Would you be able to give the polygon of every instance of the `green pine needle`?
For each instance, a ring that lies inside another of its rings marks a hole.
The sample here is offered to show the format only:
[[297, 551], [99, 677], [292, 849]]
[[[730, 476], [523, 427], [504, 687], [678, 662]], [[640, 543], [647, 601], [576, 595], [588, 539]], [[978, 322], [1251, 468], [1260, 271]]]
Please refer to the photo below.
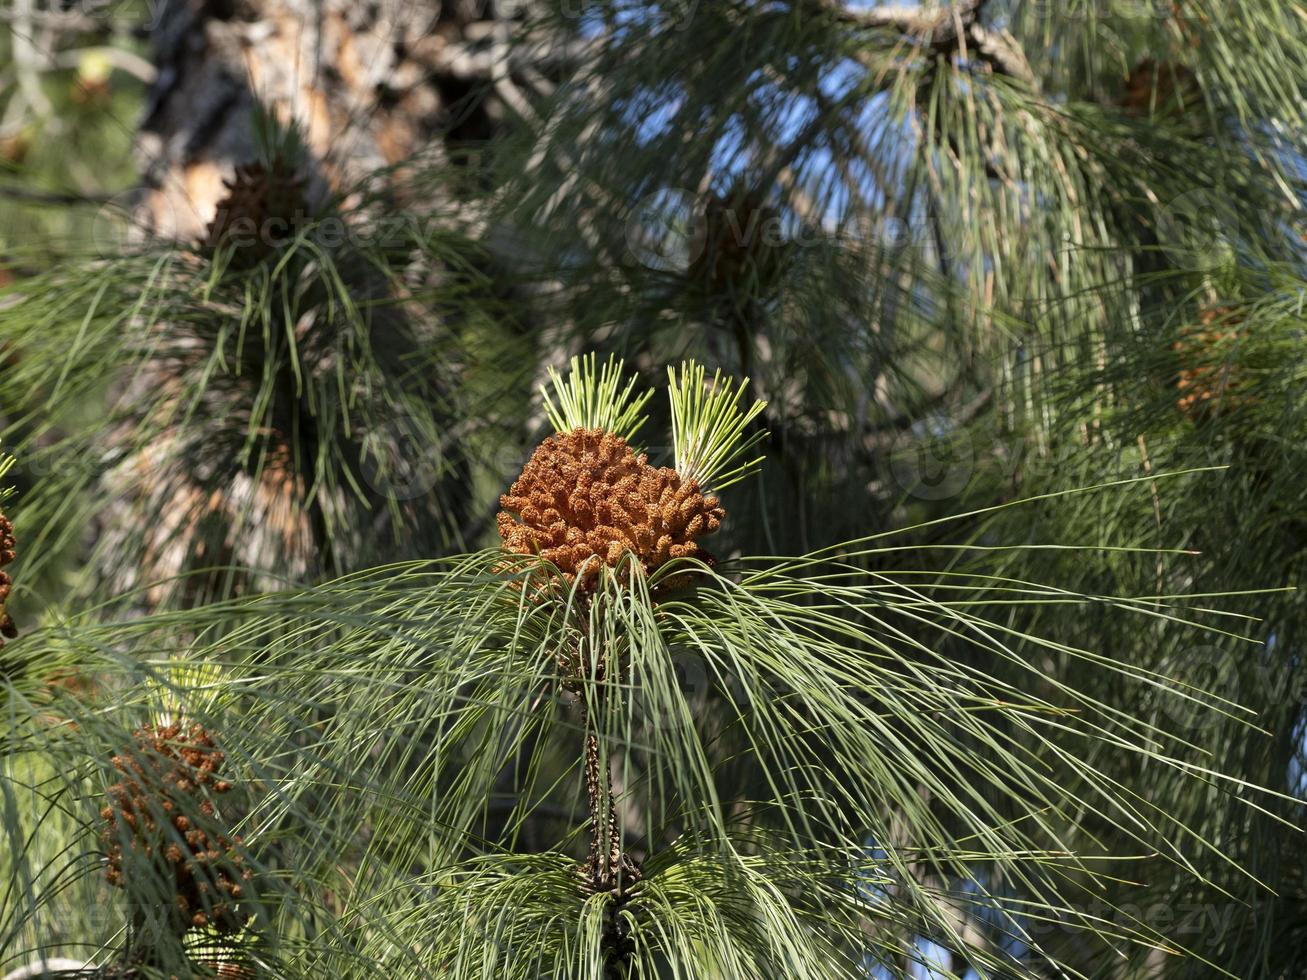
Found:
[[695, 480], [702, 488], [720, 490], [754, 473], [763, 461], [763, 456], [740, 461], [767, 435], [764, 431], [748, 434], [749, 425], [765, 408], [766, 402], [756, 400], [743, 409], [740, 404], [749, 381], [745, 378], [737, 388], [724, 380], [720, 370], [714, 373], [711, 383], [706, 384], [704, 367], [693, 362], [682, 363], [679, 375], [669, 367], [669, 393], [671, 401], [675, 466], [683, 478]]
[[572, 357], [570, 374], [565, 381], [553, 367], [548, 372], [555, 396], [552, 399], [546, 386], [540, 388], [548, 418], [556, 431], [565, 432], [580, 428], [606, 430], [630, 442], [647, 419], [642, 410], [652, 395], [652, 390], [636, 397], [634, 377], [621, 388], [623, 362], [611, 355], [601, 369], [596, 372], [597, 356], [591, 353], [582, 357]]

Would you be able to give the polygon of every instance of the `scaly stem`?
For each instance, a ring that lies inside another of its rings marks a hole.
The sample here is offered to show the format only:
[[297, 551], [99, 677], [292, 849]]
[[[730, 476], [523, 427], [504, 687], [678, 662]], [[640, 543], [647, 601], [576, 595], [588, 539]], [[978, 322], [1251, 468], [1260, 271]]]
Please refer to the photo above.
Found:
[[593, 891], [612, 891], [618, 888], [618, 879], [623, 857], [610, 771], [601, 758], [597, 732], [589, 724], [591, 712], [583, 705], [583, 714], [586, 724], [585, 747], [585, 775], [591, 823], [591, 844], [585, 873]]
[[594, 672], [594, 686], [581, 686], [580, 697], [584, 734], [584, 770], [590, 817], [590, 851], [582, 872], [591, 893], [608, 893], [613, 897], [606, 908], [603, 941], [606, 980], [625, 980], [633, 949], [621, 911], [627, 900], [626, 888], [640, 877], [638, 868], [623, 850], [610, 769], [600, 750], [597, 721], [603, 716], [606, 705], [603, 685], [606, 676], [607, 656], [601, 650]]

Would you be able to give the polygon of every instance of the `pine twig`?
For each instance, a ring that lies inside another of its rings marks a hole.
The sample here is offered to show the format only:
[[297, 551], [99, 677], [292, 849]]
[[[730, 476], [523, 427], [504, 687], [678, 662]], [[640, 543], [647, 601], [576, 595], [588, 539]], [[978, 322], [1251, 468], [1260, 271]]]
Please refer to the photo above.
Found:
[[115, 195], [105, 194], [85, 194], [74, 192], [47, 191], [35, 189], [0, 185], [0, 197], [32, 204], [55, 206], [82, 205], [102, 205], [111, 201]]
[[[601, 649], [594, 670], [594, 687], [579, 691], [584, 733], [584, 770], [589, 807], [591, 844], [588, 857], [582, 871], [587, 889], [593, 894], [608, 893], [612, 897], [606, 908], [602, 944], [604, 951], [606, 980], [626, 980], [632, 948], [621, 915], [629, 885], [639, 879], [639, 868], [623, 849], [611, 771], [600, 751], [598, 729], [591, 722], [602, 715], [606, 703], [602, 686], [605, 682], [608, 663], [607, 651]], [[577, 659], [576, 668], [584, 670], [582, 657]]]

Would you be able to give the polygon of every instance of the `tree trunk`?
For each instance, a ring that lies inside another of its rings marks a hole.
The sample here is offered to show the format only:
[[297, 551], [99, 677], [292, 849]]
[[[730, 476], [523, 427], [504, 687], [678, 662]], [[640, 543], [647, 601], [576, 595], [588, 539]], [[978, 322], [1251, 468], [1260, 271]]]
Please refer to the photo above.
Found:
[[201, 237], [237, 165], [259, 158], [253, 122], [260, 106], [281, 126], [297, 125], [315, 167], [308, 196], [312, 201], [418, 156], [433, 160], [456, 158], [458, 145], [489, 139], [504, 116], [504, 103], [492, 89], [481, 98], [480, 88], [504, 72], [505, 42], [518, 17], [495, 14], [495, 3], [398, 0], [366, 4], [347, 0], [165, 0], [153, 29], [158, 75], [141, 128], [140, 150], [155, 233], [183, 239]]
[[[416, 372], [413, 365], [453, 332], [430, 310], [396, 297], [394, 282], [347, 248], [339, 270], [363, 313], [343, 323], [339, 304], [325, 294], [261, 340], [230, 342], [216, 374], [211, 363], [223, 318], [197, 306], [198, 324], [151, 325], [151, 362], [137, 374], [126, 400], [133, 408], [114, 442], [123, 459], [108, 476], [110, 501], [98, 535], [115, 591], [167, 580], [195, 568], [238, 566], [274, 577], [255, 580], [262, 589], [337, 573], [389, 557], [433, 557], [444, 545], [466, 547], [477, 535], [457, 414], [444, 396], [458, 385], [457, 367], [446, 363]], [[502, 92], [514, 92], [506, 40], [525, 14], [498, 13], [502, 3], [328, 0], [164, 0], [152, 25], [157, 78], [144, 111], [138, 147], [143, 178], [135, 220], [148, 238], [218, 246], [240, 220], [260, 225], [327, 212], [350, 228], [365, 227], [377, 214], [360, 188], [381, 189], [388, 214], [475, 230], [478, 218], [473, 201], [431, 199], [443, 193], [422, 181], [419, 200], [407, 201], [403, 172], [466, 170], [475, 179], [479, 153], [508, 119]], [[430, 492], [433, 485], [381, 486], [367, 477], [369, 454], [376, 439], [389, 440], [388, 453], [423, 467], [437, 460], [447, 493]], [[342, 350], [363, 348], [385, 362], [327, 413], [305, 391], [307, 376], [330, 393]], [[184, 587], [188, 603], [241, 589], [230, 578], [171, 583], [149, 594], [151, 603], [163, 602]], [[404, 277], [429, 283], [447, 272], [401, 256]], [[197, 406], [213, 425], [227, 426], [223, 439], [179, 423]], [[403, 414], [414, 397], [425, 406], [420, 426]], [[241, 262], [259, 262], [257, 248], [223, 274], [240, 282]], [[400, 551], [369, 548], [369, 541], [387, 537]], [[159, 515], [141, 535], [140, 512]], [[295, 268], [280, 273], [295, 288]]]

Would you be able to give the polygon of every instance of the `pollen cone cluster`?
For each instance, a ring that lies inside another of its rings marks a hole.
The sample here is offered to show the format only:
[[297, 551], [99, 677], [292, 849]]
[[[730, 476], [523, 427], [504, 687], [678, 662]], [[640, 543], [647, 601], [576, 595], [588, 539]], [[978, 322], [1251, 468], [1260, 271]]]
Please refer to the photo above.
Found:
[[[12, 588], [12, 580], [8, 573], [0, 570], [0, 647], [4, 647], [4, 638], [11, 639], [17, 637], [17, 629], [10, 615], [5, 608]], [[12, 523], [0, 512], [0, 568], [12, 562], [16, 556], [16, 543]]]
[[673, 558], [695, 557], [707, 561], [712, 557], [698, 546], [697, 539], [718, 529], [725, 514], [716, 497], [704, 495], [694, 480], [686, 481], [673, 469], [650, 466], [645, 455], [637, 455], [623, 439], [601, 429], [577, 429], [548, 437], [536, 450], [509, 492], [502, 496], [497, 526], [507, 551], [522, 554], [537, 554], [554, 565], [571, 581], [579, 577], [584, 585], [593, 586], [601, 566], [615, 566], [629, 552], [650, 572]]
[[1182, 366], [1176, 380], [1178, 392], [1177, 408], [1197, 422], [1215, 405], [1224, 403], [1226, 407], [1233, 407], [1240, 399], [1238, 392], [1241, 380], [1232, 361], [1239, 335], [1238, 325], [1242, 319], [1241, 313], [1230, 307], [1210, 307], [1199, 314], [1200, 327], [1186, 331], [1173, 349], [1181, 356]]
[[1175, 116], [1187, 112], [1197, 104], [1201, 96], [1195, 76], [1191, 70], [1182, 64], [1159, 62], [1152, 58], [1146, 58], [1131, 71], [1126, 82], [1126, 90], [1120, 104], [1127, 113], [1134, 116], [1146, 116], [1154, 114]]
[[255, 261], [272, 252], [277, 246], [292, 238], [307, 216], [303, 178], [295, 174], [288, 165], [279, 162], [270, 168], [258, 163], [237, 166], [233, 180], [223, 181], [228, 193], [218, 202], [216, 215], [207, 228], [206, 243], [211, 249], [228, 244], [237, 245], [234, 256]]
[[105, 824], [101, 837], [108, 851], [107, 878], [114, 886], [131, 887], [133, 875], [158, 875], [175, 890], [175, 924], [179, 933], [193, 927], [210, 926], [227, 932], [240, 927], [232, 905], [243, 897], [243, 884], [251, 875], [243, 867], [235, 842], [196, 826], [196, 818], [211, 818], [216, 814], [210, 796], [230, 791], [232, 785], [218, 776], [225, 759], [203, 727], [193, 724], [188, 730], [174, 724], [138, 729], [134, 753], [112, 757], [112, 764], [125, 778], [107, 789], [108, 804], [100, 811]]

